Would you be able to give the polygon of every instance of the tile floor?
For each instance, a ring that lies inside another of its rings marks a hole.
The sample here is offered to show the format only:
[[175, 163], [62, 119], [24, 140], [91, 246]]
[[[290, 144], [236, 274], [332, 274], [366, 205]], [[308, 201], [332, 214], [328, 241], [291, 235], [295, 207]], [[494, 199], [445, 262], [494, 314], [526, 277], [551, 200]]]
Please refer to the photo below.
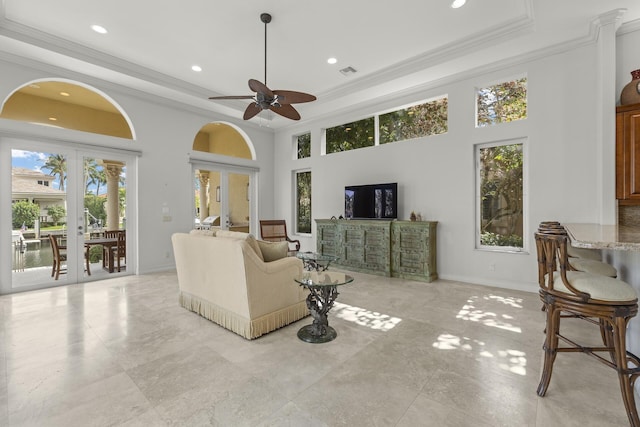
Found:
[[[174, 272], [137, 275], [0, 297], [0, 426], [486, 426], [628, 426], [615, 372], [584, 355], [559, 354], [546, 398], [536, 396], [541, 363], [544, 320], [537, 294], [439, 280], [430, 284], [354, 273], [355, 283], [340, 288], [340, 295], [328, 321], [338, 332], [337, 340], [324, 344], [308, 344], [296, 339], [297, 330], [311, 321], [309, 317], [251, 342], [177, 306], [177, 279]], [[577, 323], [564, 328], [580, 336], [598, 338], [598, 332]]]

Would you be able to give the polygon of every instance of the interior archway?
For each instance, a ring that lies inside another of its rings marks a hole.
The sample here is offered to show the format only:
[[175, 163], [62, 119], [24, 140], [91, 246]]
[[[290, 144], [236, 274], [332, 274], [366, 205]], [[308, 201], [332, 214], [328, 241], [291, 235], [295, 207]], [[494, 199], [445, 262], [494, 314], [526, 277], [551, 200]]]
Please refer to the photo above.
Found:
[[212, 122], [204, 125], [195, 136], [193, 144], [193, 150], [233, 157], [249, 159], [255, 160], [255, 150], [251, 142], [246, 133], [236, 126], [229, 123], [219, 122]]
[[96, 89], [80, 83], [64, 80], [49, 79], [33, 81], [22, 86], [11, 93], [3, 103], [0, 117], [4, 118], [69, 129], [129, 139], [135, 139], [135, 135], [131, 121], [118, 104], [105, 94]]

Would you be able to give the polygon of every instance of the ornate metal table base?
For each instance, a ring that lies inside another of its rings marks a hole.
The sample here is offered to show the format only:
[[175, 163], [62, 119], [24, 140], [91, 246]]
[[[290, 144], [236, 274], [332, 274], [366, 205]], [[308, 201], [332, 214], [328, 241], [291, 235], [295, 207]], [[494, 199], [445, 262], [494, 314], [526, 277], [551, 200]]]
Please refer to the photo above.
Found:
[[337, 331], [328, 325], [328, 313], [332, 307], [335, 300], [339, 294], [337, 290], [337, 286], [312, 286], [307, 286], [310, 292], [306, 300], [307, 306], [313, 318], [313, 323], [302, 328], [298, 331], [297, 336], [302, 340], [309, 343], [323, 343], [331, 341], [337, 337]]

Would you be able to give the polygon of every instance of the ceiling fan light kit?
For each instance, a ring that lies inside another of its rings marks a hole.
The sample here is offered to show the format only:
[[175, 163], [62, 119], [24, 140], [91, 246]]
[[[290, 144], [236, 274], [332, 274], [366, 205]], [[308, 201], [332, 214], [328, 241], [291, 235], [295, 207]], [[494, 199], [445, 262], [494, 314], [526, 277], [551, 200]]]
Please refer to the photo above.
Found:
[[267, 86], [267, 24], [271, 22], [272, 16], [268, 13], [262, 13], [259, 18], [265, 25], [265, 74], [264, 83], [254, 79], [250, 79], [248, 83], [249, 87], [256, 95], [218, 96], [208, 98], [214, 100], [241, 99], [252, 99], [253, 101], [246, 109], [243, 116], [243, 120], [249, 120], [264, 110], [270, 110], [284, 117], [294, 120], [298, 120], [302, 117], [291, 104], [309, 102], [316, 100], [315, 96], [302, 92], [286, 90], [270, 90]]

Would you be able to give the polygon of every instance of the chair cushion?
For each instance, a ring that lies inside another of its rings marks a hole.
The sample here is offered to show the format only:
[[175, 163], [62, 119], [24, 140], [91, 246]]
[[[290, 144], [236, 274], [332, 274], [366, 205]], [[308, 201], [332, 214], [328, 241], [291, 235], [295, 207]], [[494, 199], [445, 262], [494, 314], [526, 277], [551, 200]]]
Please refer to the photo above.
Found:
[[572, 268], [576, 269], [575, 270], [593, 274], [606, 276], [611, 277], [617, 277], [617, 270], [612, 266], [604, 262], [598, 261], [582, 258], [569, 258], [568, 261]]
[[[572, 286], [578, 290], [589, 294], [592, 299], [607, 301], [634, 301], [637, 297], [635, 290], [627, 283], [614, 278], [577, 271], [567, 271], [567, 279]], [[554, 290], [573, 295], [566, 287], [563, 282], [560, 273], [554, 276]]]
[[271, 242], [259, 240], [257, 242], [262, 253], [263, 258], [265, 262], [275, 261], [279, 259], [287, 257], [289, 248], [287, 242]]
[[602, 261], [602, 255], [600, 250], [596, 249], [591, 249], [575, 247], [567, 243], [567, 252], [570, 257], [584, 258], [598, 261]]

